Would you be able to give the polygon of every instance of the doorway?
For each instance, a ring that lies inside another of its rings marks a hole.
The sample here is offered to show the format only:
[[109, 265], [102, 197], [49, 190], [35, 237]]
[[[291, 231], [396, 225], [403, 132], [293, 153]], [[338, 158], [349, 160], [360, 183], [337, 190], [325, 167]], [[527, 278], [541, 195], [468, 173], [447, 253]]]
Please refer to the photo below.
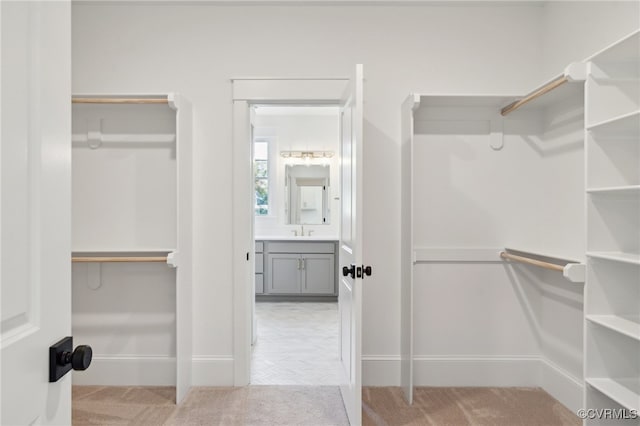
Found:
[[[255, 179], [251, 162], [252, 141], [250, 118], [253, 105], [339, 105], [341, 113], [340, 124], [340, 184], [339, 241], [335, 248], [335, 257], [341, 272], [338, 281], [338, 299], [341, 373], [339, 390], [351, 424], [360, 424], [361, 415], [361, 327], [363, 263], [362, 254], [362, 194], [363, 66], [356, 65], [350, 78], [311, 79], [307, 78], [232, 78], [233, 90], [233, 207], [233, 249], [234, 332], [233, 336], [234, 386], [245, 386], [250, 383], [252, 330], [252, 310], [255, 303], [255, 267], [261, 267], [255, 261], [256, 243], [254, 239]], [[318, 253], [305, 246], [306, 253], [315, 256], [282, 256], [282, 262], [289, 265], [284, 271], [298, 268], [308, 271], [330, 260], [320, 254], [327, 255], [325, 246]], [[319, 288], [325, 280], [307, 280], [303, 272], [301, 287]], [[275, 242], [277, 250], [286, 251], [281, 242]], [[301, 224], [300, 233], [308, 234]], [[273, 256], [280, 258], [277, 252]]]
[[265, 385], [339, 385], [341, 374], [339, 352], [338, 277], [336, 253], [339, 238], [340, 186], [340, 109], [338, 105], [261, 105], [253, 105], [251, 112], [252, 157], [255, 202], [253, 207], [255, 252], [255, 295], [252, 313], [253, 317], [250, 384]]

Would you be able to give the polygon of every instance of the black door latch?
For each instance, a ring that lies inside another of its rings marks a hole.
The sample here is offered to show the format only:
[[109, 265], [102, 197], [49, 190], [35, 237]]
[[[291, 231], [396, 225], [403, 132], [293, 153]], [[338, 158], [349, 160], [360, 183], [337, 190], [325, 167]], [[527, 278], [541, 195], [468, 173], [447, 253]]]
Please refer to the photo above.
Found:
[[350, 275], [353, 280], [356, 276], [356, 269], [355, 264], [351, 264], [349, 267], [345, 266], [343, 266], [342, 271], [343, 276], [345, 276], [345, 277]]
[[86, 370], [91, 363], [92, 357], [92, 348], [87, 345], [79, 345], [74, 351], [72, 337], [66, 337], [49, 347], [49, 382], [56, 382], [70, 370]]
[[364, 276], [371, 276], [372, 272], [372, 267], [370, 266], [366, 266], [362, 265], [361, 267], [357, 267], [356, 274], [358, 278], [364, 278]]

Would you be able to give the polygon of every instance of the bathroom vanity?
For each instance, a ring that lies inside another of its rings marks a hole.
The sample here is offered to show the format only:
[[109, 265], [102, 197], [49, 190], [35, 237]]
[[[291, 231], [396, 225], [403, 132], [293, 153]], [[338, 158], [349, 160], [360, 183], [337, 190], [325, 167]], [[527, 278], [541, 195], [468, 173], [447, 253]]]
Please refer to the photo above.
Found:
[[337, 261], [336, 257], [337, 249], [337, 240], [319, 237], [292, 237], [255, 240], [255, 293], [265, 299], [275, 296], [337, 296]]

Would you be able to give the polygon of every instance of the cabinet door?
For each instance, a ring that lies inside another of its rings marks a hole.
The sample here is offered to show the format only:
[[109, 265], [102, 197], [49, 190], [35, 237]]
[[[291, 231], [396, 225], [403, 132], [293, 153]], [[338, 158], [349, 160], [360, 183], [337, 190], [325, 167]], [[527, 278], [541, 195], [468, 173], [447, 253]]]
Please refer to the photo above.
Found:
[[263, 274], [255, 274], [255, 293], [258, 294], [263, 294], [264, 292], [263, 279]]
[[299, 294], [301, 291], [301, 258], [299, 254], [268, 254], [268, 293], [273, 294]]
[[303, 275], [301, 292], [307, 294], [335, 294], [335, 277], [334, 260], [335, 256], [332, 254], [302, 254], [302, 259]]

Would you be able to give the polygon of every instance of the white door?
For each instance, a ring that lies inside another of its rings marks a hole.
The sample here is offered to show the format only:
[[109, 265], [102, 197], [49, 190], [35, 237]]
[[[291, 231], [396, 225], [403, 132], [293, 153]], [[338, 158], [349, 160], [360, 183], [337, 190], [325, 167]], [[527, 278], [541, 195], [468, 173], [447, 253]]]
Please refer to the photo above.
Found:
[[340, 347], [340, 357], [344, 373], [344, 378], [341, 387], [342, 397], [351, 425], [361, 425], [361, 333], [363, 265], [362, 254], [362, 200], [363, 115], [363, 65], [357, 65], [355, 74], [351, 79], [343, 100], [341, 119], [341, 223], [339, 257], [340, 278], [339, 283]]
[[71, 286], [70, 173], [71, 167], [70, 2], [5, 2], [0, 4], [1, 34], [0, 69], [1, 76], [0, 223], [1, 330], [0, 334], [1, 382], [0, 423], [4, 425], [71, 424], [71, 373], [54, 383], [49, 383], [49, 346], [71, 333]]

